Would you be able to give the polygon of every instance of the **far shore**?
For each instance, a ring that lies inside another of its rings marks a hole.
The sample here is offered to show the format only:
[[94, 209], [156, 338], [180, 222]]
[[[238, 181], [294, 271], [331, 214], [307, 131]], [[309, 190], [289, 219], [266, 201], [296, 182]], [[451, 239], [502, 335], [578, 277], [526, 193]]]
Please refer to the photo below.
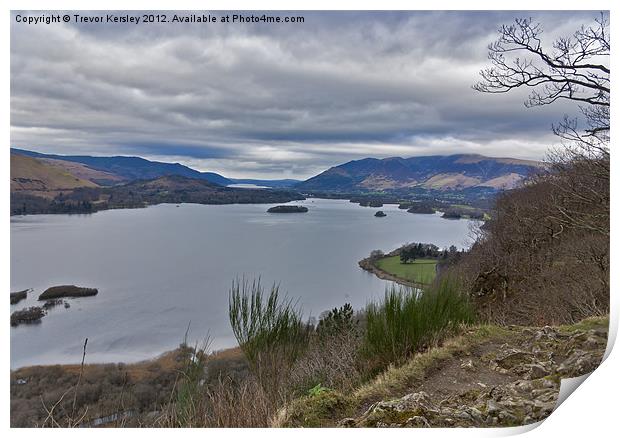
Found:
[[[179, 346], [177, 348], [163, 352], [151, 358], [129, 362], [100, 362], [88, 363], [88, 351], [86, 352], [84, 368], [85, 372], [112, 366], [116, 367], [121, 366], [130, 374], [137, 374], [146, 369], [151, 369], [156, 365], [162, 365], [162, 362], [170, 363], [170, 358], [180, 355], [188, 348], [193, 351], [193, 347], [187, 347]], [[45, 369], [60, 368], [65, 372], [79, 374], [81, 365], [78, 361], [71, 363], [65, 363], [26, 365], [10, 370], [11, 378], [21, 378], [23, 374], [30, 374], [34, 371], [40, 371]], [[209, 356], [210, 360], [221, 360], [225, 358], [243, 358], [243, 354], [239, 346], [213, 350]], [[170, 365], [163, 368], [171, 369]]]

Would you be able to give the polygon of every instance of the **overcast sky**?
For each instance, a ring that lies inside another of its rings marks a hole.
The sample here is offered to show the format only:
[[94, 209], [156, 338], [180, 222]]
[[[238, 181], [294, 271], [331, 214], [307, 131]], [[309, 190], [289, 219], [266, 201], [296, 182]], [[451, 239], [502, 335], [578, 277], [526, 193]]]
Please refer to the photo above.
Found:
[[170, 24], [35, 24], [16, 23], [14, 11], [11, 27], [11, 146], [50, 153], [104, 155], [135, 155], [163, 161], [184, 163], [199, 170], [217, 172], [229, 177], [306, 178], [335, 165], [358, 158], [465, 153], [540, 159], [556, 141], [549, 128], [565, 114], [577, 115], [575, 104], [560, 102], [552, 106], [528, 109], [523, 106], [527, 91], [496, 95], [482, 94], [472, 90], [480, 69], [488, 65], [486, 46], [497, 38], [497, 28], [519, 17], [531, 17], [542, 23], [547, 41], [559, 36], [568, 36], [598, 15], [590, 12], [502, 12], [398, 13], [302, 12], [281, 15], [303, 15], [306, 22], [291, 24]]

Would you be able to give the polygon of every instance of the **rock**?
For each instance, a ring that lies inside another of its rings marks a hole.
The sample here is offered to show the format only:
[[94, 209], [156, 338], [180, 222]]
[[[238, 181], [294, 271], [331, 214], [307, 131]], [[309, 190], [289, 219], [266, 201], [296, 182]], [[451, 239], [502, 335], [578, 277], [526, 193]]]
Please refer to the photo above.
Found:
[[583, 346], [588, 349], [594, 349], [603, 344], [606, 344], [606, 340], [604, 340], [598, 337], [590, 335], [590, 337], [589, 335], [585, 341], [584, 340]]
[[406, 421], [405, 424], [406, 427], [430, 427], [430, 424], [427, 419], [423, 416], [413, 416]]
[[519, 380], [515, 382], [514, 381], [514, 385], [517, 390], [522, 391], [529, 391], [533, 390], [534, 386], [531, 380]]
[[481, 422], [485, 420], [485, 418], [481, 411], [474, 407], [468, 408], [468, 411], [467, 411], [472, 417], [475, 421], [477, 421]]
[[500, 411], [498, 415], [498, 418], [503, 421], [514, 422], [517, 420], [517, 417], [509, 412], [507, 411]]
[[558, 366], [557, 373], [565, 377], [574, 377], [589, 373], [595, 369], [600, 363], [602, 356], [600, 353], [593, 353], [580, 350], [577, 350], [570, 355], [567, 359]]
[[462, 406], [459, 409], [462, 411], [457, 415], [461, 418], [467, 420], [472, 420], [477, 423], [483, 422], [485, 418], [483, 416], [481, 411], [474, 407]]
[[533, 358], [533, 354], [525, 351], [513, 350], [513, 351], [495, 360], [498, 366], [506, 370], [509, 370], [518, 365], [529, 361]]
[[557, 339], [557, 332], [552, 327], [548, 326], [544, 326], [542, 329], [536, 332], [535, 337], [536, 340], [541, 340], [545, 339], [549, 340], [553, 340]]
[[431, 402], [430, 398], [426, 392], [409, 393], [401, 398], [393, 400], [377, 402], [370, 406], [366, 412], [362, 416], [360, 420], [357, 424], [363, 426], [370, 424], [378, 425], [379, 422], [383, 422], [387, 419], [392, 418], [394, 413], [401, 414], [411, 412], [411, 417], [418, 416], [423, 416], [427, 419], [429, 415], [435, 415], [439, 413], [436, 406]]
[[533, 380], [534, 379], [538, 379], [546, 376], [550, 374], [549, 373], [544, 367], [539, 364], [531, 364], [529, 365], [530, 371], [529, 369], [528, 377]]
[[374, 216], [377, 217], [385, 217], [388, 215], [386, 214], [382, 211], [377, 211]]
[[511, 369], [511, 371], [517, 374], [521, 375], [526, 378], [532, 380], [538, 379], [546, 376], [551, 373], [547, 369], [542, 363], [537, 362], [535, 363], [530, 363], [516, 366]]
[[541, 382], [541, 386], [544, 388], [552, 388], [556, 386], [556, 384], [551, 380], [547, 379], [543, 379], [539, 382]]
[[460, 368], [465, 370], [473, 372], [476, 369], [471, 359], [464, 361], [460, 364]]
[[501, 411], [499, 410], [501, 410], [499, 406], [496, 402], [492, 400], [488, 400], [486, 406], [486, 410], [489, 415], [495, 415]]
[[337, 425], [339, 427], [348, 428], [352, 428], [356, 426], [356, 420], [353, 418], [345, 418], [341, 420], [340, 420]]

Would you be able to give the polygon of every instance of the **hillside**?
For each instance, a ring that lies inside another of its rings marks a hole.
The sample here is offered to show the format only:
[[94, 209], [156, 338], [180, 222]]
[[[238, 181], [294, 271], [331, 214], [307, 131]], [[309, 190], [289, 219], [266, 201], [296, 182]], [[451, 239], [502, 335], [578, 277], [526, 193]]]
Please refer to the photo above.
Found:
[[52, 154], [47, 154], [21, 149], [11, 148], [11, 155], [17, 155], [31, 157], [47, 163], [52, 164], [79, 178], [87, 180], [102, 186], [109, 186], [139, 180], [152, 179], [168, 175], [176, 175], [205, 180], [217, 184], [225, 186], [232, 184], [248, 184], [272, 188], [289, 188], [300, 182], [300, 180], [290, 179], [263, 180], [259, 179], [240, 179], [228, 178], [213, 172], [201, 172], [178, 163], [169, 163], [153, 161], [138, 157], [116, 156], [107, 157], [93, 156], [68, 156]]
[[373, 380], [347, 393], [327, 389], [320, 393], [306, 396], [293, 401], [279, 412], [273, 422], [274, 427], [498, 427], [527, 425], [543, 420], [553, 412], [558, 401], [561, 379], [580, 376], [593, 371], [602, 360], [607, 342], [608, 318], [592, 318], [573, 325], [552, 327], [482, 326], [466, 330], [462, 335], [447, 340], [444, 344], [417, 355], [401, 367], [392, 367]]
[[34, 158], [21, 155], [11, 154], [11, 162], [10, 166], [11, 178], [11, 191], [37, 192], [42, 196], [48, 196], [49, 194], [64, 190], [71, 190], [80, 187], [95, 187], [98, 185], [87, 179], [83, 179], [61, 167]]
[[144, 181], [137, 181], [121, 186], [103, 189], [99, 199], [106, 199], [112, 207], [136, 204], [181, 203], [216, 204], [249, 203], [276, 203], [304, 199], [298, 193], [289, 191], [266, 189], [251, 189], [224, 187], [207, 181], [175, 175], [171, 175]]
[[176, 175], [199, 179], [203, 179], [216, 184], [225, 185], [231, 184], [232, 181], [216, 173], [208, 172], [200, 172], [178, 163], [166, 163], [148, 160], [139, 157], [117, 156], [106, 157], [94, 156], [70, 156], [47, 154], [12, 148], [11, 150], [12, 154], [17, 154], [24, 155], [41, 159], [51, 159], [83, 164], [92, 169], [111, 174], [124, 181], [130, 181], [142, 179], [151, 179], [169, 175]]
[[384, 191], [417, 188], [439, 190], [461, 190], [471, 188], [509, 189], [515, 187], [521, 180], [541, 166], [539, 162], [506, 158], [496, 158], [470, 154], [460, 154], [445, 156], [429, 156], [406, 158], [395, 157], [382, 159], [369, 158], [352, 161], [329, 169], [295, 186], [298, 190], [311, 191]]
[[81, 179], [86, 180], [101, 186], [107, 186], [119, 184], [125, 182], [125, 179], [121, 176], [108, 172], [95, 169], [81, 163], [57, 159], [45, 158], [39, 158], [38, 160], [42, 162], [58, 168], [67, 173]]
[[126, 184], [109, 187], [84, 186], [46, 198], [37, 195], [39, 193], [11, 191], [11, 214], [76, 213], [88, 213], [113, 208], [137, 208], [164, 203], [228, 204], [247, 203], [283, 203], [304, 198], [298, 192], [287, 190], [234, 188], [221, 186], [207, 181], [175, 175], [170, 175], [148, 180], [134, 181]]

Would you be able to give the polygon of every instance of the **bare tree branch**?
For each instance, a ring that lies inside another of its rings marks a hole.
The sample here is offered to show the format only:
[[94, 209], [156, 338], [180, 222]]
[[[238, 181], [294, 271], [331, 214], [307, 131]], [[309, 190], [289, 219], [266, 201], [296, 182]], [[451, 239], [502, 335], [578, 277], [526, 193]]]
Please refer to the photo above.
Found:
[[532, 22], [531, 18], [515, 20], [515, 24], [502, 26], [499, 30], [500, 38], [489, 46], [489, 56], [492, 66], [481, 71], [482, 80], [473, 86], [475, 90], [488, 93], [506, 93], [516, 88], [529, 87], [534, 89], [525, 103], [527, 107], [551, 104], [560, 99], [567, 99], [585, 104], [589, 107], [606, 107], [606, 110], [581, 109], [585, 116], [595, 123], [590, 128], [591, 133], [599, 133], [609, 129], [610, 66], [609, 18], [605, 13], [601, 13], [600, 17], [594, 20], [594, 24], [587, 27], [583, 26], [570, 37], [558, 39], [547, 52], [543, 47], [541, 37], [543, 31], [540, 25]]

